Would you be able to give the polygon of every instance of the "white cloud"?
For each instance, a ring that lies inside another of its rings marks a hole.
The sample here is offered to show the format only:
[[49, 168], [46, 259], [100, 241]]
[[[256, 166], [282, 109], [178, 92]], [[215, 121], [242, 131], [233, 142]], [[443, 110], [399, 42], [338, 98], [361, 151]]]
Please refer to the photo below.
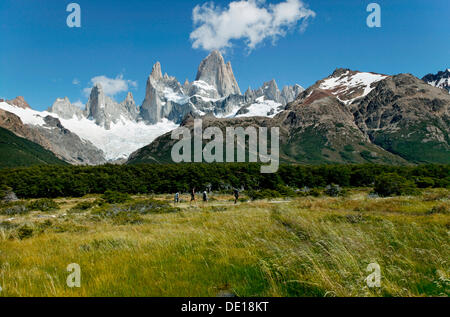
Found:
[[80, 83], [80, 81], [76, 78], [74, 78], [72, 82], [72, 84], [77, 85], [81, 84]]
[[81, 109], [84, 109], [85, 107], [85, 105], [80, 101], [82, 100], [78, 100], [78, 101], [72, 103], [72, 105], [73, 105]]
[[302, 20], [302, 24], [299, 30], [304, 30], [307, 25], [307, 19], [315, 16], [315, 12], [306, 8], [304, 4], [301, 0], [288, 0], [275, 4], [267, 4], [263, 1], [259, 0], [242, 0], [229, 3], [228, 8], [225, 9], [215, 6], [213, 2], [195, 6], [193, 10], [193, 21], [195, 28], [190, 35], [193, 48], [202, 48], [206, 50], [230, 48], [233, 40], [243, 40], [250, 51], [254, 49], [256, 45], [268, 38], [275, 42], [280, 36], [284, 36], [287, 31], [295, 27], [298, 22]]
[[[115, 78], [109, 78], [103, 75], [94, 77], [91, 80], [92, 86], [98, 83], [102, 85], [103, 90], [106, 95], [113, 96], [121, 92], [129, 91], [129, 87], [137, 88], [137, 81], [128, 80], [124, 79], [122, 73]], [[83, 90], [86, 95], [89, 96], [92, 87], [88, 87]]]

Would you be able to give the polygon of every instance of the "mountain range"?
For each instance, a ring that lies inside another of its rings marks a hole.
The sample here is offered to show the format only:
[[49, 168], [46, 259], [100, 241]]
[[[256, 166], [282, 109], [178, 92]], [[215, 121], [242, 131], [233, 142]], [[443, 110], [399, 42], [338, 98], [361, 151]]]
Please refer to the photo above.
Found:
[[[361, 163], [366, 162], [390, 164], [427, 163], [450, 163], [450, 95], [446, 90], [435, 87], [409, 74], [400, 74], [393, 76], [353, 71], [348, 69], [337, 69], [328, 77], [319, 81], [298, 95], [295, 101], [288, 103], [284, 110], [272, 117], [257, 116], [242, 118], [215, 118], [211, 116], [203, 117], [203, 129], [212, 126], [221, 128], [223, 133], [227, 126], [243, 126], [280, 127], [280, 160], [285, 162], [309, 164], [328, 163]], [[155, 139], [151, 144], [132, 153], [128, 160], [128, 164], [158, 162], [172, 162], [170, 152], [176, 140], [172, 140], [169, 132]], [[197, 116], [193, 115], [184, 119], [181, 125], [193, 130], [193, 119]]]
[[132, 93], [128, 93], [125, 100], [118, 102], [106, 95], [101, 84], [96, 84], [92, 87], [88, 101], [83, 110], [72, 104], [68, 98], [57, 98], [47, 111], [40, 112], [31, 109], [23, 97], [0, 102], [0, 109], [19, 117], [20, 125], [14, 130], [22, 130], [22, 125], [32, 132], [34, 142], [53, 152], [60, 158], [72, 164], [83, 164], [94, 165], [109, 162], [124, 162], [132, 152], [148, 144], [158, 136], [177, 127], [188, 113], [199, 115], [211, 114], [217, 117], [227, 117], [259, 115], [273, 116], [280, 111], [304, 89], [300, 85], [286, 86], [280, 91], [274, 79], [255, 90], [249, 89], [242, 95], [233, 73], [230, 62], [226, 63], [219, 51], [212, 51], [199, 65], [195, 81], [190, 83], [186, 80], [182, 86], [175, 77], [162, 73], [160, 62], [155, 63], [147, 80], [145, 98], [140, 107], [136, 105]]
[[275, 80], [267, 81], [258, 89], [248, 89], [242, 94], [236, 80], [230, 62], [226, 63], [219, 51], [212, 51], [200, 64], [194, 81], [181, 84], [176, 78], [163, 73], [160, 62], [155, 63], [147, 80], [145, 98], [140, 106], [136, 105], [131, 91], [121, 103], [106, 95], [100, 83], [93, 86], [84, 109], [74, 106], [68, 98], [57, 98], [47, 111], [36, 111], [30, 107], [22, 96], [8, 101], [0, 100], [0, 127], [8, 130], [18, 137], [27, 139], [54, 154], [58, 159], [71, 164], [94, 165], [107, 163], [170, 162], [170, 145], [174, 143], [170, 138], [170, 131], [181, 125], [192, 128], [193, 118], [203, 117], [204, 129], [208, 126], [255, 126], [280, 127], [281, 146], [280, 153], [282, 161], [299, 163], [370, 162], [402, 164], [426, 162], [450, 163], [449, 70], [427, 75], [421, 80], [409, 74], [401, 74], [393, 76], [338, 68], [328, 77], [320, 80], [305, 90], [297, 84], [279, 89]]

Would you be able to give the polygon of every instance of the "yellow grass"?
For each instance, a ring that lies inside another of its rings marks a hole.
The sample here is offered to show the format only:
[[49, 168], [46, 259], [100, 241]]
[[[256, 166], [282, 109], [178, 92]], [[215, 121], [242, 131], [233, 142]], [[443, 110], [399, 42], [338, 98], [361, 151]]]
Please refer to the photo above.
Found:
[[[191, 205], [187, 202], [180, 204], [181, 212], [144, 215], [144, 223], [136, 225], [115, 225], [109, 220], [92, 217], [89, 211], [79, 214], [67, 213], [78, 202], [97, 198], [59, 199], [61, 210], [46, 213], [34, 212], [5, 221], [12, 216], [0, 216], [0, 285], [3, 289], [0, 296], [215, 296], [224, 292], [242, 296], [448, 296], [450, 292], [449, 245], [450, 217], [448, 213], [428, 213], [435, 206], [440, 206], [449, 211], [449, 190], [429, 190], [418, 197], [367, 198], [369, 190], [360, 189], [343, 198], [321, 197], [317, 198], [307, 197], [289, 200], [261, 201], [233, 204], [230, 196], [222, 195], [212, 196], [216, 199], [206, 204], [199, 201]], [[81, 288], [70, 288], [66, 285], [67, 267], [71, 262], [81, 265]], [[381, 288], [368, 288], [365, 279], [371, 273], [366, 271], [368, 263], [378, 263], [381, 268]], [[33, 228], [33, 237], [17, 239], [17, 231], [24, 223]], [[163, 200], [171, 200], [171, 195], [154, 197]]]

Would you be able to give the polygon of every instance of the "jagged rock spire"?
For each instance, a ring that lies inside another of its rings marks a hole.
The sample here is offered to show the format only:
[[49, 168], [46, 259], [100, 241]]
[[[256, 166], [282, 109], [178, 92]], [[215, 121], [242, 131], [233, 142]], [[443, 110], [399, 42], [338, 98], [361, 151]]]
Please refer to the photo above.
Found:
[[67, 97], [63, 98], [57, 98], [53, 104], [48, 110], [48, 111], [56, 114], [60, 117], [64, 119], [70, 119], [74, 117], [75, 116], [78, 118], [82, 118], [84, 115], [83, 110], [78, 107], [71, 104], [69, 99], [70, 98]]
[[214, 50], [200, 63], [196, 77], [196, 81], [203, 81], [212, 86], [215, 87], [218, 93], [221, 97], [227, 96], [231, 94], [240, 94], [240, 90], [235, 78], [232, 69], [230, 61], [226, 65], [224, 59], [219, 50]]
[[158, 80], [162, 78], [163, 76], [162, 77], [161, 65], [159, 61], [157, 61], [152, 68], [152, 70], [150, 76], [152, 78], [156, 80]]

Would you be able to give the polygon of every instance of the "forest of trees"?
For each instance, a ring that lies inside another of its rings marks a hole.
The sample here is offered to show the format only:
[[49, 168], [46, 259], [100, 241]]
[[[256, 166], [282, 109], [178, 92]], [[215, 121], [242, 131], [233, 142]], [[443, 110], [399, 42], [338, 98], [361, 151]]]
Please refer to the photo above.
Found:
[[298, 165], [281, 165], [278, 172], [274, 174], [260, 174], [260, 164], [254, 163], [215, 163], [211, 164], [197, 163], [187, 164], [150, 164], [128, 165], [76, 166], [64, 166], [48, 165], [0, 170], [0, 184], [10, 186], [19, 198], [51, 197], [59, 197], [68, 196], [77, 197], [89, 194], [103, 194], [107, 189], [131, 194], [144, 193], [172, 193], [177, 191], [186, 192], [193, 187], [202, 190], [209, 185], [214, 190], [226, 190], [232, 187], [250, 189], [275, 189], [281, 185], [293, 188], [302, 188], [306, 186], [310, 188], [324, 187], [330, 184], [335, 184], [345, 187], [360, 187], [373, 186], [376, 177], [385, 173], [395, 173], [415, 183], [419, 187], [450, 187], [450, 165], [442, 165], [434, 164], [411, 166], [400, 166], [365, 164], [345, 165], [320, 165], [316, 166]]

